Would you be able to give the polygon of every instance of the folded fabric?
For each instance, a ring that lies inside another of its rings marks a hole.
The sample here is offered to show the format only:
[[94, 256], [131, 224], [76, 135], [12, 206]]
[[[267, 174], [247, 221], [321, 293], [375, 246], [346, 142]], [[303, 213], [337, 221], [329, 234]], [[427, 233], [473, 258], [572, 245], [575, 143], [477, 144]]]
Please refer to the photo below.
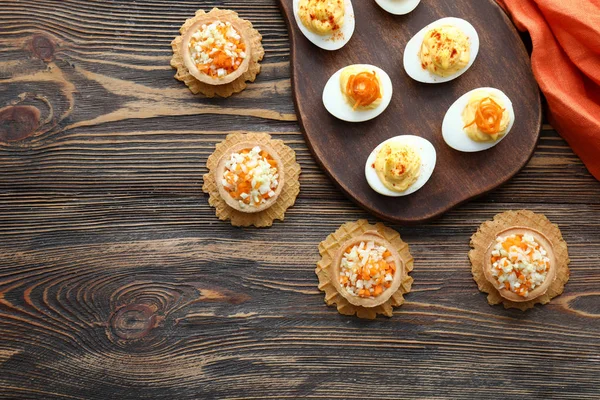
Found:
[[549, 112], [549, 121], [581, 159], [595, 178], [600, 180], [600, 0], [496, 0], [509, 13], [518, 29], [529, 32], [533, 46], [531, 62], [534, 75], [547, 100]]

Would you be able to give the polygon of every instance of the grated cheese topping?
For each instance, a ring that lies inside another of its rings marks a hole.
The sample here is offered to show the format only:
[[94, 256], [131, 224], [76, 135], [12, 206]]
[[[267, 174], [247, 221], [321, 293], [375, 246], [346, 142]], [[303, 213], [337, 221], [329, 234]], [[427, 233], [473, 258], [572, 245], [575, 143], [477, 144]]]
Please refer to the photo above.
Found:
[[377, 245], [373, 241], [363, 242], [349, 247], [344, 253], [341, 261], [339, 283], [350, 295], [366, 298], [374, 298], [378, 296], [391, 286], [396, 268], [395, 262], [391, 252], [386, 247]]
[[238, 201], [241, 208], [258, 206], [264, 203], [269, 199], [275, 196], [275, 191], [279, 184], [279, 176], [277, 166], [277, 162], [265, 151], [258, 146], [253, 147], [255, 148], [242, 150], [241, 152], [232, 153], [230, 157], [226, 162], [222, 180], [222, 185], [232, 198]]
[[197, 68], [201, 72], [213, 78], [220, 78], [224, 77], [238, 69], [245, 58], [247, 57], [246, 48], [238, 31], [228, 22], [216, 21], [210, 24], [203, 24], [200, 29], [193, 34], [189, 43], [189, 49], [191, 57]]
[[549, 271], [550, 264], [550, 260], [545, 249], [538, 243], [532, 235], [524, 234], [515, 234], [505, 237], [498, 237], [491, 254], [492, 270], [492, 274], [496, 280], [498, 289], [505, 289], [515, 293], [522, 297], [526, 297], [530, 291], [543, 284]]

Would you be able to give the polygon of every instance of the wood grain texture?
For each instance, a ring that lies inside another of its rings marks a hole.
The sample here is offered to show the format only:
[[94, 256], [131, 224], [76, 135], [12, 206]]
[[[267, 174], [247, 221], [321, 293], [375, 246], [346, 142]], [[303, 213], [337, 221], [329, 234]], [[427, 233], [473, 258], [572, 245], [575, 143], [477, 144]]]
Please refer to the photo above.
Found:
[[[345, 317], [324, 305], [314, 272], [319, 242], [346, 221], [370, 217], [341, 194], [315, 164], [300, 133], [292, 102], [287, 31], [275, 0], [173, 1], [5, 0], [0, 8], [0, 107], [27, 107], [0, 114], [0, 237], [0, 399], [333, 399], [462, 398], [485, 399], [600, 399], [600, 187], [553, 129], [545, 124], [537, 149], [529, 164], [506, 185], [425, 225], [397, 228], [415, 257], [414, 288], [393, 318], [367, 322]], [[521, 208], [543, 213], [560, 226], [571, 252], [571, 277], [564, 294], [547, 305], [526, 313], [489, 306], [472, 281], [467, 257], [469, 238], [481, 222], [502, 211]], [[283, 222], [264, 230], [235, 228], [217, 220], [200, 188], [206, 160], [216, 144], [230, 131], [261, 131], [283, 140], [296, 151], [302, 167], [300, 195]], [[245, 92], [224, 101], [193, 96], [169, 68], [170, 43], [181, 23], [198, 9], [216, 5], [237, 10], [263, 33], [266, 52], [262, 73]]]
[[[479, 1], [425, 2], [407, 16], [394, 16], [384, 11], [372, 1], [355, 2], [356, 30], [348, 44], [340, 50], [332, 52], [318, 48], [304, 37], [295, 20], [292, 0], [279, 0], [290, 30], [293, 95], [304, 135], [315, 158], [340, 189], [359, 205], [378, 217], [397, 223], [414, 224], [433, 219], [459, 204], [490, 191], [509, 180], [528, 162], [536, 146], [542, 121], [542, 113], [538, 87], [531, 70], [527, 51], [511, 22], [494, 0]], [[477, 31], [481, 43], [476, 61], [466, 73], [453, 81], [439, 84], [426, 84], [413, 81], [402, 68], [402, 59], [406, 44], [416, 33], [432, 22], [448, 16], [462, 18], [472, 23]], [[493, 87], [502, 90], [512, 101], [515, 111], [515, 124], [509, 137], [492, 149], [475, 153], [463, 153], [450, 148], [443, 140], [441, 132], [442, 121], [447, 110], [461, 95], [479, 87]], [[383, 196], [372, 190], [365, 179], [365, 165], [370, 152], [385, 139], [404, 134], [416, 135], [431, 141], [437, 153], [436, 168], [428, 183], [416, 193], [401, 197]], [[322, 96], [323, 88], [331, 76], [341, 68], [353, 64], [371, 64], [381, 68], [389, 74], [394, 88], [394, 95], [388, 108], [376, 119], [361, 123], [344, 122], [329, 114], [323, 105]]]

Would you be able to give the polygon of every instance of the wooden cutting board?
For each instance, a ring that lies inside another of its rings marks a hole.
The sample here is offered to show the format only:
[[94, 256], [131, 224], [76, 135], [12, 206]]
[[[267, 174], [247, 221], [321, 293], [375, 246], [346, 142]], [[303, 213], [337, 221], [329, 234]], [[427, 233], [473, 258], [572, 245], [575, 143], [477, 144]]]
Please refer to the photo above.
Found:
[[[532, 74], [528, 54], [516, 30], [502, 9], [492, 0], [457, 0], [450, 2], [424, 0], [410, 15], [396, 16], [387, 13], [371, 0], [353, 0], [356, 19], [356, 29], [349, 43], [340, 50], [332, 52], [320, 49], [307, 40], [296, 25], [291, 0], [279, 0], [289, 28], [292, 53], [292, 83], [297, 114], [307, 143], [318, 163], [344, 193], [363, 208], [380, 218], [402, 224], [413, 224], [433, 219], [462, 203], [490, 191], [509, 180], [527, 163], [534, 151], [540, 131], [542, 114], [539, 90]], [[426, 25], [440, 18], [449, 16], [463, 18], [474, 26], [480, 38], [480, 51], [472, 67], [460, 77], [450, 82], [438, 84], [422, 84], [409, 78], [402, 66], [404, 48], [409, 39]], [[515, 112], [515, 124], [509, 136], [492, 149], [477, 153], [464, 153], [454, 150], [445, 144], [441, 132], [442, 120], [449, 106], [465, 92], [484, 86], [495, 87], [505, 92], [512, 101]], [[394, 198], [379, 195], [368, 186], [364, 174], [364, 165], [369, 154], [381, 141], [402, 134], [420, 135], [432, 142], [437, 152], [437, 165], [429, 182], [419, 191], [409, 196]], [[362, 123], [351, 123], [340, 121], [328, 113], [322, 104], [322, 90], [330, 76], [342, 67], [357, 63], [372, 64], [381, 67], [390, 75], [394, 86], [394, 96], [388, 109], [376, 119]]]

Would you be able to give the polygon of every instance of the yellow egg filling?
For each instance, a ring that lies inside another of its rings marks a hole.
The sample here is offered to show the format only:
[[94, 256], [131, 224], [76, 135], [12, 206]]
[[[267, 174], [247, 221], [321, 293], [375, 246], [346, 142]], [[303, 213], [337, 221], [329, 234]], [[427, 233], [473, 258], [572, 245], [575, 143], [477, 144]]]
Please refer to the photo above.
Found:
[[463, 69], [468, 65], [470, 58], [470, 45], [467, 35], [460, 29], [450, 24], [429, 30], [426, 34], [420, 49], [419, 55], [422, 68], [428, 70], [432, 73], [439, 76], [444, 77], [451, 75]]
[[327, 35], [337, 31], [343, 26], [345, 13], [345, 7], [344, 0], [300, 0], [298, 10], [298, 14], [302, 23], [306, 28], [315, 33], [321, 35]]
[[421, 166], [421, 157], [417, 151], [411, 146], [404, 144], [391, 142], [383, 145], [376, 157], [374, 165], [377, 174], [383, 185], [391, 191], [400, 192], [405, 191], [416, 182], [420, 174]]

